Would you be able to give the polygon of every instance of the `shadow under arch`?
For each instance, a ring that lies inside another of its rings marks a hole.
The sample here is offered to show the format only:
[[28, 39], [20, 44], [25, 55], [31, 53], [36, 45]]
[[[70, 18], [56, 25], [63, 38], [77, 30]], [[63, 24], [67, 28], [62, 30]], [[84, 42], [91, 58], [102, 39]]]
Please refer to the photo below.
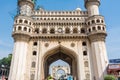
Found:
[[78, 79], [77, 72], [77, 62], [78, 64], [77, 60], [78, 62], [78, 57], [76, 53], [77, 52], [75, 52], [72, 50], [63, 46], [59, 45], [60, 46], [57, 46], [49, 50], [43, 55], [42, 60], [43, 64], [42, 62], [43, 70], [42, 68], [43, 71], [41, 72], [45, 73], [43, 75], [44, 79], [48, 77], [49, 75], [49, 67], [51, 63], [60, 59], [68, 63], [70, 66], [71, 76], [72, 74], [75, 79], [73, 80], [77, 80]]

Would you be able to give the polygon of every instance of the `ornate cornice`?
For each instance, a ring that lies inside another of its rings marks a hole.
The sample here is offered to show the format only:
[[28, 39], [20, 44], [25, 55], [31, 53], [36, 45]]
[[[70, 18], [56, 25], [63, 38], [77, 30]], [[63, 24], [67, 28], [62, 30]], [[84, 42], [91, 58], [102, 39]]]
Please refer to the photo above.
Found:
[[100, 32], [94, 32], [90, 34], [89, 33], [88, 38], [89, 38], [91, 42], [104, 41], [105, 41], [105, 39], [107, 35], [107, 33], [106, 32], [100, 33], [102, 32], [98, 33]]
[[34, 24], [35, 25], [42, 25], [53, 26], [51, 25], [56, 26], [56, 25], [59, 26], [63, 26], [61, 27], [66, 26], [79, 26], [84, 25], [82, 26], [86, 25], [85, 22], [85, 20], [81, 21], [83, 20], [73, 20], [75, 21], [71, 20], [72, 21], [68, 20], [51, 20], [53, 21], [48, 20], [38, 21], [39, 20], [36, 21], [35, 19]]
[[23, 41], [28, 42], [30, 38], [30, 34], [25, 33], [21, 32], [13, 32], [12, 34], [12, 38], [13, 37], [15, 42], [18, 41]]
[[23, 19], [33, 21], [32, 17], [20, 15], [21, 14], [15, 16], [15, 20], [19, 19]]
[[89, 17], [85, 20], [87, 21], [95, 19], [104, 19], [104, 16], [100, 15], [94, 15]]
[[84, 39], [88, 39], [88, 35], [86, 34], [33, 34], [21, 31], [16, 31], [18, 32], [14, 32], [12, 33], [12, 37], [13, 37], [15, 41], [27, 41], [28, 43], [29, 39], [35, 39], [48, 40], [77, 40]]
[[33, 15], [31, 16], [36, 17], [40, 17], [38, 16], [43, 17], [72, 17], [70, 16], [75, 17], [80, 17], [80, 16], [82, 17], [85, 16], [83, 17], [88, 16], [88, 12], [86, 11], [76, 11], [78, 10], [74, 11], [47, 11], [41, 10], [43, 11], [39, 10], [34, 10]]
[[47, 34], [49, 35], [45, 34], [47, 35], [41, 34], [43, 35], [31, 35], [31, 38], [34, 39], [60, 39], [58, 40], [63, 39], [87, 39], [89, 37], [87, 35], [83, 34], [79, 35], [81, 34], [55, 34], [57, 35], [53, 34]]

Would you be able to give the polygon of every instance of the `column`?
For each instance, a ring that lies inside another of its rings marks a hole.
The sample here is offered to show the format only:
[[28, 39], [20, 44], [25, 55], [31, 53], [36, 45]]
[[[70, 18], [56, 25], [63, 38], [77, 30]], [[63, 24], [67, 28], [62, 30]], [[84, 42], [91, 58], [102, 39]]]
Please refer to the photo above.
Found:
[[94, 70], [94, 74], [96, 78], [96, 80], [104, 80], [104, 75], [106, 75], [106, 70], [108, 62], [107, 58], [106, 54], [107, 55], [104, 41], [99, 41], [95, 42], [92, 42], [91, 44], [92, 50], [93, 60]]
[[17, 38], [15, 40], [14, 49], [13, 53], [13, 57], [10, 71], [9, 80], [24, 80], [25, 75], [26, 71], [25, 73], [26, 69], [26, 62], [27, 54], [28, 42], [28, 38], [27, 37], [23, 37], [17, 36]]
[[77, 71], [78, 75], [78, 80], [84, 80], [84, 66], [83, 62], [84, 64], [83, 57], [82, 44], [81, 42], [83, 41], [79, 41], [77, 44], [78, 48], [78, 53], [77, 66], [78, 70], [77, 68], [78, 73]]
[[[41, 46], [42, 48], [41, 44], [42, 46], [41, 41], [38, 41], [38, 45], [39, 43], [38, 47], [37, 52], [38, 50], [37, 56], [38, 58], [37, 67], [38, 65], [37, 69], [38, 69], [37, 73], [38, 71], [37, 76], [37, 80], [43, 80], [41, 75], [42, 75], [43, 73], [44, 74], [41, 69], [42, 67], [41, 68], [42, 64], [41, 51], [42, 53], [41, 49], [42, 51]], [[42, 74], [41, 74], [41, 73], [42, 73]]]

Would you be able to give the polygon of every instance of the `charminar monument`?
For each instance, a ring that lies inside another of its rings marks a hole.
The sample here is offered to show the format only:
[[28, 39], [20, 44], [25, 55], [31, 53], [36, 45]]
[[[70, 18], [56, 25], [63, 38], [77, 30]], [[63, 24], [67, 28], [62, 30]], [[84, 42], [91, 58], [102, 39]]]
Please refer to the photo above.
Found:
[[108, 64], [107, 52], [106, 51], [105, 39], [107, 35], [106, 31], [106, 27], [105, 23], [104, 18], [99, 12], [100, 0], [85, 0], [85, 5], [86, 11], [82, 11], [79, 7], [75, 10], [71, 11], [47, 11], [44, 9], [40, 8], [36, 10], [35, 7], [35, 0], [18, 0], [19, 14], [15, 17], [14, 21], [12, 37], [14, 38], [14, 43], [13, 56], [10, 69], [9, 80], [44, 80], [48, 77], [49, 73], [49, 70], [51, 63], [60, 59], [68, 63], [70, 67], [70, 73], [74, 78], [74, 80], [103, 80], [105, 75], [106, 75], [106, 68]]

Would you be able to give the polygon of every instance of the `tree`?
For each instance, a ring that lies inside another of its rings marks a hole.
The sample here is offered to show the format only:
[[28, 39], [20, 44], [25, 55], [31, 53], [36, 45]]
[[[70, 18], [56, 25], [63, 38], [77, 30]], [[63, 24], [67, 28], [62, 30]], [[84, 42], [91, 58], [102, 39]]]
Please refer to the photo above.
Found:
[[115, 76], [111, 75], [106, 75], [108, 76], [105, 76], [104, 80], [116, 80]]
[[9, 54], [8, 57], [4, 57], [4, 58], [0, 60], [0, 66], [4, 65], [6, 67], [10, 67], [12, 56], [12, 54]]

